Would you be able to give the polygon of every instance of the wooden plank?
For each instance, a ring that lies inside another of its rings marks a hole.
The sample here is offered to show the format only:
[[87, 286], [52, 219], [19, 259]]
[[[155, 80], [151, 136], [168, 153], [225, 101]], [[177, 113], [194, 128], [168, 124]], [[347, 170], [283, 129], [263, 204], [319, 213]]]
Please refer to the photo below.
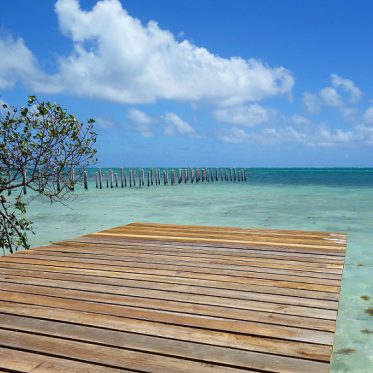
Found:
[[119, 227], [100, 232], [101, 233], [120, 233], [147, 234], [158, 234], [171, 237], [175, 235], [181, 237], [210, 238], [215, 237], [222, 241], [226, 239], [252, 240], [253, 238], [257, 241], [269, 241], [273, 243], [296, 243], [304, 245], [305, 244], [332, 246], [336, 246], [336, 243], [340, 243], [345, 244], [345, 239], [341, 237], [331, 237], [327, 235], [316, 237], [304, 236], [306, 235], [298, 236], [293, 234], [283, 235], [269, 234], [260, 232], [260, 233], [245, 232], [209, 231], [202, 231], [190, 229], [181, 229], [177, 228], [173, 229], [166, 229], [162, 227], [152, 227], [127, 226], [123, 227]]
[[160, 253], [144, 253], [128, 250], [118, 258], [118, 255], [115, 255], [111, 252], [104, 255], [100, 249], [90, 248], [84, 251], [80, 248], [58, 246], [51, 248], [37, 249], [21, 253], [28, 257], [44, 255], [53, 257], [57, 256], [88, 259], [98, 259], [110, 261], [112, 263], [116, 262], [147, 263], [157, 264], [162, 263], [199, 267], [217, 268], [228, 269], [257, 271], [259, 266], [261, 271], [270, 270], [285, 270], [289, 273], [301, 274], [308, 273], [312, 276], [319, 277], [325, 275], [323, 278], [333, 278], [340, 279], [343, 267], [342, 264], [322, 264], [304, 265], [288, 260], [286, 262], [265, 258], [261, 260], [256, 259], [243, 261], [237, 260], [205, 258], [197, 255], [188, 257], [182, 256], [168, 255]]
[[270, 372], [329, 372], [345, 251], [346, 235], [338, 233], [267, 230], [218, 227], [202, 227], [137, 223], [37, 248], [0, 259], [0, 357], [7, 352], [8, 359], [0, 369], [31, 372], [48, 370], [49, 365], [53, 371], [90, 371], [213, 372], [265, 371]]
[[[44, 354], [51, 354], [66, 358], [74, 358], [86, 362], [93, 362], [99, 364], [106, 361], [108, 367], [133, 370], [139, 369], [162, 373], [166, 371], [171, 373], [186, 372], [194, 371], [203, 373], [222, 372], [232, 372], [231, 368], [191, 361], [184, 359], [180, 359], [124, 349], [92, 344], [85, 342], [75, 341], [58, 338], [54, 338], [37, 334], [32, 334], [0, 329], [0, 346], [26, 350], [32, 352], [41, 352]], [[233, 372], [244, 371], [236, 368]]]
[[17, 271], [17, 273], [7, 270], [0, 270], [0, 281], [15, 283], [32, 284], [41, 284], [51, 286], [86, 290], [107, 293], [132, 295], [137, 296], [144, 296], [152, 298], [185, 301], [192, 303], [219, 305], [236, 308], [246, 308], [244, 300], [254, 300], [275, 303], [336, 310], [339, 304], [335, 301], [322, 300], [272, 294], [245, 292], [236, 292], [227, 290], [217, 289], [186, 287], [178, 285], [171, 286], [154, 283], [140, 284], [137, 282], [128, 282], [126, 286], [123, 282], [119, 287], [117, 283], [111, 284], [97, 283], [97, 280], [91, 283], [84, 277], [80, 277], [79, 281], [63, 274], [47, 274], [40, 277], [39, 272], [25, 271]]
[[207, 269], [202, 272], [195, 270], [181, 270], [177, 268], [168, 269], [163, 266], [147, 266], [140, 267], [110, 266], [102, 264], [96, 264], [68, 261], [28, 259], [20, 256], [9, 256], [3, 263], [12, 263], [36, 265], [42, 265], [48, 267], [65, 267], [81, 269], [89, 269], [120, 273], [131, 273], [166, 276], [174, 276], [186, 278], [201, 279], [208, 278], [212, 280], [245, 284], [254, 284], [280, 286], [298, 289], [319, 290], [339, 293], [340, 289], [340, 281], [336, 280], [313, 279], [287, 276], [270, 274], [252, 274], [243, 276], [226, 274], [219, 274], [219, 271], [207, 270]]
[[[256, 248], [249, 247], [241, 248], [223, 247], [204, 244], [196, 244], [172, 242], [165, 242], [161, 243], [156, 241], [133, 241], [126, 239], [121, 239], [93, 236], [84, 236], [77, 238], [71, 240], [53, 243], [51, 247], [60, 246], [73, 246], [80, 245], [80, 247], [98, 247], [112, 250], [125, 251], [130, 248], [137, 250], [147, 250], [163, 252], [170, 252], [176, 255], [183, 254], [194, 254], [199, 253], [202, 255], [207, 255], [213, 257], [224, 255], [233, 256], [238, 259], [244, 258], [261, 257], [272, 257], [275, 259], [284, 259], [288, 258], [293, 260], [311, 263], [315, 262], [326, 263], [335, 263], [343, 265], [344, 259], [344, 255], [330, 255], [323, 253], [321, 254], [280, 250], [277, 247], [269, 249], [264, 247]], [[42, 249], [48, 246], [44, 246], [36, 249]]]
[[38, 353], [26, 352], [14, 349], [15, 348], [0, 347], [0, 367], [7, 370], [0, 370], [2, 372], [10, 372], [43, 373], [48, 372], [65, 373], [67, 372], [72, 373], [76, 372], [97, 373], [112, 373], [129, 372], [133, 370], [109, 368], [111, 367], [106, 366], [80, 362], [67, 359], [42, 355]]
[[[231, 349], [228, 354], [226, 349], [216, 346], [212, 346], [189, 342], [169, 340], [162, 338], [123, 332], [107, 329], [89, 327], [57, 321], [42, 320], [14, 315], [4, 314], [0, 314], [0, 328], [4, 327], [21, 331], [26, 331], [30, 333], [40, 333], [46, 335], [83, 341], [134, 350], [197, 360], [208, 364], [217, 363], [238, 368], [248, 369], [253, 368], [263, 368], [266, 359], [271, 358], [269, 355], [256, 353], [254, 362], [244, 351]], [[295, 369], [294, 364], [300, 363], [295, 359], [284, 358], [279, 356], [273, 356], [272, 359], [277, 361], [284, 369], [287, 364], [287, 369], [291, 368]], [[310, 365], [315, 369], [315, 365], [307, 363]]]
[[336, 257], [314, 256], [303, 254], [286, 253], [275, 251], [270, 252], [259, 250], [247, 250], [239, 252], [235, 252], [224, 250], [209, 249], [205, 247], [188, 246], [177, 246], [167, 247], [164, 245], [152, 245], [141, 243], [124, 242], [118, 243], [107, 242], [103, 243], [91, 242], [64, 241], [46, 246], [35, 248], [31, 251], [70, 251], [76, 253], [83, 253], [107, 255], [111, 255], [123, 257], [133, 254], [138, 255], [148, 255], [155, 256], [162, 255], [171, 257], [186, 258], [201, 258], [201, 260], [220, 261], [226, 262], [228, 260], [244, 264], [247, 262], [257, 262], [263, 260], [280, 264], [299, 265], [313, 268], [314, 267], [333, 269], [343, 269], [343, 259]]
[[[221, 309], [206, 306], [185, 304], [178, 302], [164, 302], [156, 300], [129, 298], [131, 297], [97, 294], [72, 290], [58, 289], [40, 287], [6, 284], [0, 292], [2, 299], [17, 301], [21, 298], [30, 300], [34, 295], [32, 302], [41, 305], [48, 304], [52, 301], [51, 297], [55, 296], [55, 302], [61, 305], [71, 305], [85, 310], [89, 309], [115, 315], [119, 312], [121, 316], [131, 318], [196, 327], [220, 331], [225, 329], [240, 333], [248, 333], [254, 335], [264, 335], [268, 337], [282, 338], [297, 341], [303, 341], [322, 344], [331, 344], [333, 336], [330, 332], [311, 330], [304, 326], [294, 327], [245, 321], [245, 311], [237, 309]], [[325, 311], [319, 318], [331, 317], [336, 312]], [[212, 315], [221, 311], [225, 316]]]
[[336, 290], [323, 287], [323, 290], [313, 288], [309, 290], [307, 289], [292, 287], [287, 283], [283, 285], [277, 281], [277, 283], [266, 281], [255, 281], [247, 282], [243, 284], [230, 281], [220, 281], [203, 278], [193, 278], [174, 276], [173, 277], [153, 274], [131, 273], [124, 273], [115, 271], [95, 270], [83, 268], [74, 268], [66, 266], [58, 266], [54, 267], [49, 265], [22, 264], [2, 261], [0, 259], [0, 268], [17, 269], [21, 270], [26, 269], [41, 272], [65, 273], [90, 276], [96, 279], [113, 279], [123, 280], [146, 281], [168, 284], [178, 284], [194, 286], [201, 286], [209, 288], [223, 289], [243, 291], [263, 292], [269, 294], [277, 294], [299, 296], [314, 299], [338, 300], [339, 292]]
[[159, 228], [170, 229], [175, 228], [178, 230], [191, 230], [205, 232], [217, 232], [224, 231], [222, 232], [241, 233], [251, 233], [267, 234], [299, 236], [303, 237], [306, 236], [316, 237], [333, 236], [344, 238], [347, 235], [345, 233], [337, 232], [314, 231], [310, 231], [278, 229], [252, 228], [248, 228], [225, 226], [206, 226], [200, 225], [196, 226], [192, 225], [186, 225], [168, 224], [162, 223], [140, 222], [135, 222], [125, 225], [128, 227], [142, 227]]
[[94, 244], [117, 245], [121, 246], [126, 245], [138, 246], [142, 245], [150, 247], [157, 247], [179, 249], [213, 250], [219, 253], [222, 251], [226, 253], [229, 252], [237, 253], [238, 252], [244, 254], [248, 252], [257, 252], [262, 254], [269, 253], [277, 253], [277, 255], [286, 255], [290, 254], [300, 257], [310, 257], [319, 258], [338, 259], [343, 261], [344, 257], [344, 253], [339, 251], [330, 251], [326, 252], [315, 249], [302, 249], [301, 251], [285, 246], [287, 245], [280, 244], [274, 247], [267, 247], [264, 245], [246, 245], [218, 243], [198, 242], [186, 242], [167, 240], [151, 240], [127, 237], [121, 237], [105, 235], [100, 236], [97, 234], [92, 234], [54, 243], [55, 245], [69, 243], [89, 243]]
[[[130, 237], [133, 239], [142, 239], [146, 238], [148, 240], [167, 240], [183, 242], [220, 243], [224, 243], [225, 245], [234, 244], [249, 245], [254, 244], [257, 246], [263, 245], [269, 247], [277, 247], [280, 242], [273, 242], [270, 240], [261, 240], [254, 238], [250, 240], [240, 239], [224, 238], [224, 239], [212, 237], [203, 237], [202, 235], [199, 237], [191, 237], [187, 235], [175, 235], [151, 234], [137, 234], [129, 232], [128, 233], [98, 232], [92, 235], [115, 237]], [[310, 247], [314, 248], [320, 252], [328, 252], [343, 251], [344, 249], [343, 243], [338, 245], [330, 246], [323, 244], [316, 245], [287, 242], [284, 244], [293, 250], [306, 251], [310, 249]]]
[[[16, 258], [25, 258], [52, 261], [58, 261], [84, 263], [101, 264], [105, 266], [112, 266], [138, 268], [184, 269], [186, 271], [196, 272], [205, 271], [202, 273], [217, 274], [226, 274], [234, 276], [254, 276], [260, 279], [264, 274], [273, 275], [285, 275], [287, 279], [299, 277], [297, 280], [301, 281], [331, 284], [339, 284], [341, 277], [341, 273], [325, 272], [325, 270], [321, 272], [313, 272], [306, 269], [300, 270], [285, 268], [279, 268], [267, 267], [263, 261], [262, 268], [248, 265], [242, 266], [236, 265], [230, 262], [223, 264], [214, 264], [199, 262], [167, 260], [158, 260], [153, 257], [149, 260], [144, 259], [139, 257], [135, 257], [131, 260], [124, 258], [119, 259], [94, 257], [87, 256], [71, 255], [64, 253], [55, 252], [55, 254], [46, 253], [42, 253], [35, 251], [30, 252], [24, 251]], [[323, 280], [338, 280], [330, 283]], [[305, 277], [308, 279], [301, 279]]]

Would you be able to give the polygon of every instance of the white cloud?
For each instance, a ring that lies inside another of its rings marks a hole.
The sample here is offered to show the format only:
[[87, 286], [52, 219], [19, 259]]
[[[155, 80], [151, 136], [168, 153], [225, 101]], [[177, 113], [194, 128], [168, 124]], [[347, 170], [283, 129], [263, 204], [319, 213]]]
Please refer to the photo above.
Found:
[[237, 125], [242, 125], [248, 127], [254, 127], [263, 124], [268, 123], [274, 118], [276, 114], [275, 110], [266, 108], [256, 103], [250, 105], [236, 106], [228, 108], [224, 108], [218, 109], [213, 112], [214, 117], [217, 121]]
[[317, 113], [323, 106], [334, 108], [341, 112], [341, 113], [345, 119], [350, 119], [355, 114], [356, 110], [353, 106], [355, 104], [360, 100], [363, 94], [353, 81], [349, 79], [343, 78], [335, 74], [331, 74], [331, 86], [321, 89], [317, 94], [313, 94], [306, 91], [303, 95], [303, 102], [307, 111], [310, 113]]
[[281, 144], [290, 143], [301, 144], [306, 146], [319, 147], [349, 146], [365, 144], [366, 145], [373, 145], [373, 127], [369, 127], [362, 125], [356, 126], [348, 132], [341, 129], [332, 130], [322, 125], [320, 125], [315, 128], [305, 127], [301, 130], [295, 128], [291, 126], [277, 127], [266, 127], [259, 131], [253, 131], [249, 132], [235, 127], [220, 137], [221, 141], [228, 143], [249, 143], [272, 144]]
[[359, 87], [357, 87], [355, 83], [351, 80], [349, 79], [343, 78], [335, 74], [331, 74], [332, 85], [337, 88], [340, 87], [346, 92], [350, 94], [350, 101], [353, 103], [358, 102], [361, 98], [363, 94]]
[[115, 123], [105, 118], [101, 117], [96, 117], [95, 120], [95, 122], [99, 127], [104, 128], [106, 129], [111, 128], [115, 126]]
[[34, 58], [30, 50], [26, 47], [22, 38], [14, 39], [10, 36], [0, 37], [0, 89], [8, 89], [13, 87], [19, 80], [32, 85], [37, 85], [37, 81], [40, 79], [45, 79], [46, 75], [42, 74], [38, 69]]
[[338, 108], [343, 106], [343, 100], [341, 96], [338, 93], [335, 88], [330, 87], [326, 87], [320, 91], [319, 95], [324, 105]]
[[311, 113], [315, 113], [319, 111], [320, 109], [320, 103], [317, 95], [307, 92], [305, 92], [302, 97], [303, 102], [305, 106], [307, 112]]
[[151, 129], [151, 124], [153, 123], [153, 119], [145, 113], [137, 109], [133, 108], [132, 108], [128, 110], [127, 117], [131, 123], [135, 125], [138, 131], [145, 137], [149, 137], [153, 136], [153, 133]]
[[87, 97], [93, 97], [126, 104], [143, 103], [151, 103], [161, 99], [166, 99], [199, 103], [207, 102], [216, 105], [233, 105], [291, 92], [294, 82], [292, 74], [284, 67], [271, 67], [259, 60], [237, 57], [223, 58], [213, 54], [205, 48], [199, 47], [187, 40], [180, 41], [170, 31], [163, 29], [154, 21], [145, 24], [130, 15], [122, 6], [119, 0], [99, 0], [92, 9], [86, 11], [81, 9], [78, 0], [57, 0], [55, 7], [61, 31], [72, 40], [73, 50], [70, 55], [58, 57], [56, 75], [47, 75], [40, 71], [31, 52], [25, 45], [22, 39], [15, 40], [8, 38], [0, 39], [0, 88], [10, 88], [19, 80], [27, 84], [36, 92], [62, 92]]
[[308, 125], [312, 122], [309, 119], [301, 115], [296, 114], [291, 116], [290, 119], [293, 123], [301, 125]]
[[364, 122], [367, 124], [373, 124], [373, 107], [371, 107], [367, 109], [364, 114]]
[[191, 126], [177, 115], [175, 113], [169, 112], [163, 116], [163, 119], [166, 123], [166, 127], [165, 125], [164, 130], [165, 134], [170, 135], [180, 134], [185, 135], [196, 136], [196, 133], [192, 126]]

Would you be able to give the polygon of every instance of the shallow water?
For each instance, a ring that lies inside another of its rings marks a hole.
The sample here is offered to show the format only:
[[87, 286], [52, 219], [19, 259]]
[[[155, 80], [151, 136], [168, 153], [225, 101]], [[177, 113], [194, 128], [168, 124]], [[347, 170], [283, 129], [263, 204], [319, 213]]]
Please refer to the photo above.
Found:
[[[348, 233], [348, 248], [342, 288], [332, 366], [332, 372], [373, 372], [373, 317], [364, 311], [373, 305], [373, 169], [296, 169], [249, 169], [249, 180], [244, 183], [210, 183], [152, 187], [98, 190], [94, 188], [94, 170], [90, 170], [90, 191], [77, 190], [77, 199], [68, 202], [68, 207], [58, 204], [50, 205], [47, 200], [40, 198], [33, 201], [28, 208], [29, 217], [35, 222], [35, 236], [29, 237], [34, 246], [136, 221], [185, 224], [251, 227], [262, 227], [309, 230], [340, 231]], [[361, 299], [365, 295], [371, 297], [368, 301]]]

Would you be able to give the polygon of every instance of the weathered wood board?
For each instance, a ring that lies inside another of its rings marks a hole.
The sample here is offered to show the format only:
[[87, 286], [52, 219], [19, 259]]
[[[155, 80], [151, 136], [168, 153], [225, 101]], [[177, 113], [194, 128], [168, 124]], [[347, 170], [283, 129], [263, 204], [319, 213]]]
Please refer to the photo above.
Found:
[[0, 258], [0, 370], [16, 372], [120, 372], [131, 371], [154, 372], [329, 372], [346, 246], [346, 235], [339, 233], [170, 225], [150, 223], [134, 223]]

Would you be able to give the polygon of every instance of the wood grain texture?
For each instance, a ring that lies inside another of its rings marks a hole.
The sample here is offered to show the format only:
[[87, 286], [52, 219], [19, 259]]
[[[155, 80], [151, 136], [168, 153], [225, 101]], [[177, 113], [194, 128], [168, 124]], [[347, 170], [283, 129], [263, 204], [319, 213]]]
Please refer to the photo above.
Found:
[[118, 372], [122, 371], [167, 372], [329, 372], [346, 245], [346, 235], [337, 233], [222, 227], [165, 225], [153, 223], [134, 223], [0, 258], [0, 371], [33, 372]]

